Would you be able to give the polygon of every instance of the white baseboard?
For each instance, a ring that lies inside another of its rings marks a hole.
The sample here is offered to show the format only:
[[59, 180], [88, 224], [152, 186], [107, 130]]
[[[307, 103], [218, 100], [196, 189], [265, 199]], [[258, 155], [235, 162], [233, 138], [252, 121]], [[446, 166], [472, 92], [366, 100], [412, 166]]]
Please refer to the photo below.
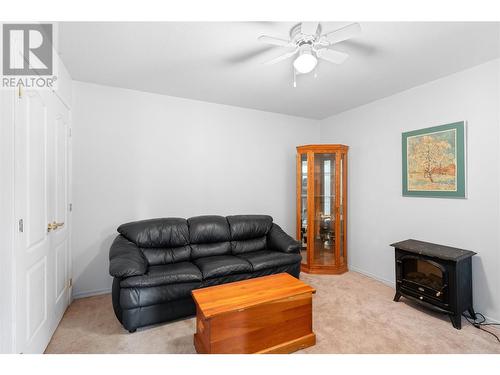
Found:
[[110, 294], [111, 292], [111, 288], [107, 288], [105, 289], [96, 290], [90, 291], [84, 291], [78, 292], [73, 294], [73, 299], [77, 299], [94, 296], [106, 294]]
[[351, 265], [349, 265], [349, 270], [352, 271], [362, 274], [376, 280], [381, 282], [389, 286], [394, 289], [394, 281], [392, 281], [382, 278], [367, 271], [363, 270]]
[[500, 324], [500, 321], [485, 315], [485, 317], [487, 321], [488, 322], [493, 323]]

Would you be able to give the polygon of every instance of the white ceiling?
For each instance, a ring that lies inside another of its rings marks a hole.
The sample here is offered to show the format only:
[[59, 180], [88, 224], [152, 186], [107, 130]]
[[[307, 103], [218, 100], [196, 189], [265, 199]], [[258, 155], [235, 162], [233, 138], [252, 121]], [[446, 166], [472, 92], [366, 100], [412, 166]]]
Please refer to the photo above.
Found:
[[[362, 34], [354, 39], [336, 45], [336, 49], [349, 53], [350, 57], [341, 66], [322, 61], [318, 64], [318, 75], [315, 79], [312, 74], [299, 76], [296, 89], [292, 84], [292, 58], [268, 67], [260, 63], [282, 53], [282, 48], [267, 46], [256, 40], [262, 34], [287, 38], [289, 31], [297, 22], [243, 22], [233, 23], [211, 22], [120, 23], [80, 23], [66, 22], [59, 25], [60, 53], [73, 79], [83, 81], [144, 91], [318, 119], [326, 117], [484, 62], [500, 56], [500, 23], [394, 22], [361, 23]], [[322, 22], [323, 31], [330, 31], [348, 24], [340, 22]]]

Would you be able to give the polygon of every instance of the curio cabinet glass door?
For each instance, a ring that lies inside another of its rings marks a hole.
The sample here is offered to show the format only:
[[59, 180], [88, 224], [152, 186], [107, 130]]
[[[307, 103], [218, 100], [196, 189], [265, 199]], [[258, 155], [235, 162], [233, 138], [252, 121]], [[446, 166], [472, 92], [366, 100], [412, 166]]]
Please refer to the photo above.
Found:
[[346, 228], [347, 210], [347, 153], [348, 147], [344, 145], [310, 145], [297, 147], [297, 239], [302, 243], [302, 271], [312, 273], [322, 273], [339, 274], [347, 271], [347, 232]]

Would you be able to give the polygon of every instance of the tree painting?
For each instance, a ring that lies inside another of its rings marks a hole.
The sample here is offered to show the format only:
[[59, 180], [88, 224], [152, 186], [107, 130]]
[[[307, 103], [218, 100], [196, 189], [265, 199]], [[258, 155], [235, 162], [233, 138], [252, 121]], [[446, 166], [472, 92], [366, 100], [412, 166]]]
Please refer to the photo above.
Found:
[[455, 191], [457, 186], [456, 169], [457, 158], [456, 157], [456, 129], [449, 130], [408, 137], [407, 156], [408, 190], [431, 191]]

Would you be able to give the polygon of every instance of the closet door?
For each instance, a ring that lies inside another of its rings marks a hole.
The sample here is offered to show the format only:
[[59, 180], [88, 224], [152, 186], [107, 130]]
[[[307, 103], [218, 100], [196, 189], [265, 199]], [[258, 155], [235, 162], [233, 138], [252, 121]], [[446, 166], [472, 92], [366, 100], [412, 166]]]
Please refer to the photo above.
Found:
[[34, 353], [43, 351], [50, 338], [50, 307], [52, 275], [49, 271], [50, 263], [50, 240], [48, 226], [50, 218], [49, 207], [49, 182], [48, 127], [48, 97], [36, 91], [29, 91], [16, 100], [15, 123], [16, 135], [15, 175], [16, 213], [19, 229], [17, 233], [16, 250], [16, 348], [17, 352]]
[[53, 184], [51, 190], [52, 200], [52, 225], [56, 228], [52, 230], [51, 239], [51, 249], [53, 253], [54, 277], [54, 305], [53, 328], [55, 329], [60, 321], [69, 302], [69, 228], [68, 217], [69, 213], [68, 192], [68, 169], [69, 165], [68, 156], [69, 128], [69, 112], [62, 103], [56, 102], [54, 108], [54, 115], [51, 119], [53, 122], [53, 135], [51, 136], [52, 142], [50, 142], [53, 154], [52, 163], [53, 169], [52, 178]]
[[16, 351], [24, 353], [43, 353], [68, 303], [68, 251], [67, 230], [64, 225], [67, 214], [67, 124], [58, 99], [53, 93], [45, 91], [26, 91], [15, 101], [15, 213], [18, 224], [15, 255], [16, 271]]

